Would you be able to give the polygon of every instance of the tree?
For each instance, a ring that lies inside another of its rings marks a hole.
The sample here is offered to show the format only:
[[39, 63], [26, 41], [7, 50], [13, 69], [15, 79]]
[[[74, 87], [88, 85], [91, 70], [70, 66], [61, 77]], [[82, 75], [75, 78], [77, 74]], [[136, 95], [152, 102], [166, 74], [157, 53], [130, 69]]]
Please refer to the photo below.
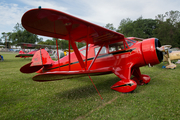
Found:
[[115, 31], [116, 31], [116, 28], [114, 28], [112, 22], [111, 24], [109, 23], [107, 24], [106, 24], [105, 28]]
[[3, 32], [2, 35], [1, 39], [4, 39], [4, 46], [5, 44], [6, 48], [9, 48], [10, 47], [10, 43], [8, 42], [10, 42], [8, 36], [10, 33], [7, 33]]
[[122, 19], [118, 28], [116, 31], [123, 34], [127, 37], [132, 35], [133, 23], [133, 21], [129, 18], [125, 18], [127, 19]]
[[[64, 50], [69, 48], [69, 44], [68, 40], [57, 39], [58, 44], [58, 48], [61, 49], [63, 49]], [[37, 43], [39, 44], [50, 45], [56, 45], [56, 38], [51, 38], [53, 39], [49, 39], [45, 41], [41, 41]], [[80, 42], [76, 43], [77, 47], [80, 48], [86, 45], [85, 43], [78, 43]], [[72, 50], [72, 47], [71, 48]]]
[[9, 38], [12, 42], [12, 44], [21, 43], [21, 42], [28, 43], [32, 43], [39, 42], [43, 40], [42, 38], [37, 38], [39, 37], [35, 34], [31, 33], [24, 29], [22, 25], [18, 23], [17, 23], [14, 28], [13, 33], [10, 33], [8, 37], [9, 37]]
[[148, 38], [153, 37], [153, 31], [156, 27], [156, 21], [152, 19], [144, 19], [141, 17], [140, 16], [137, 20], [133, 21], [130, 19], [129, 18], [121, 20], [120, 25], [118, 28], [117, 32], [119, 32], [125, 35], [125, 37], [130, 37], [134, 36], [132, 37]]
[[170, 12], [166, 12], [163, 16], [163, 14], [160, 14], [156, 16], [157, 26], [158, 27], [154, 30], [154, 34], [158, 39], [159, 37], [159, 39], [163, 45], [168, 44], [172, 45], [174, 47], [180, 47], [180, 12], [178, 11], [168, 11]]
[[157, 25], [155, 24], [157, 24], [155, 20], [151, 19], [142, 19], [142, 17], [139, 18], [135, 21], [133, 23], [133, 36], [144, 38], [149, 38], [154, 37], [153, 35], [153, 31], [156, 27]]

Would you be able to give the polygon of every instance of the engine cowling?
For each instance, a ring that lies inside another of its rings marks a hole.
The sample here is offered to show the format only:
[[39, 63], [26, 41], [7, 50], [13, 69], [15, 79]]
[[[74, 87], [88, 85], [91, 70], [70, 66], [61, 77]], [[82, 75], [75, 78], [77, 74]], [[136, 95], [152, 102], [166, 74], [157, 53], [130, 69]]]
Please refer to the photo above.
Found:
[[142, 51], [144, 59], [146, 64], [149, 65], [147, 64], [153, 65], [157, 64], [161, 62], [163, 58], [163, 55], [161, 51], [157, 50], [157, 47], [161, 47], [161, 45], [158, 39], [156, 38], [149, 38], [151, 39], [147, 39], [143, 41], [142, 42]]

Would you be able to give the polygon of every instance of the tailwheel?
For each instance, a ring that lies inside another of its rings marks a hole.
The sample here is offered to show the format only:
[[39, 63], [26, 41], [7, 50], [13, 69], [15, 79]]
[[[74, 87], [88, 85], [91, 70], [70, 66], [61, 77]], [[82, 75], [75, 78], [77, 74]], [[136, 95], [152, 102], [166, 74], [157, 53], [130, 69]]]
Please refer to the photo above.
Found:
[[137, 81], [135, 82], [139, 85], [143, 85], [146, 84], [147, 85], [150, 81], [151, 78], [147, 75], [141, 75], [140, 79], [136, 78], [138, 77], [133, 77], [132, 80]]
[[136, 89], [137, 85], [137, 84], [134, 80], [130, 80], [126, 79], [128, 80], [123, 80], [119, 81], [112, 86], [111, 89], [115, 90], [119, 92], [126, 93], [131, 93]]

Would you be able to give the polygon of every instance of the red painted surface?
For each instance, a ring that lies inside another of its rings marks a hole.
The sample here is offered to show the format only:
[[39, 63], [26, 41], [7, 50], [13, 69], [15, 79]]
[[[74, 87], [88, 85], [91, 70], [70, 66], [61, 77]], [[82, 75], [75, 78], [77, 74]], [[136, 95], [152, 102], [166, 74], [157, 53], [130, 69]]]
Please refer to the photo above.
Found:
[[[35, 34], [70, 40], [69, 46], [71, 45], [74, 51], [74, 52], [69, 55], [62, 58], [58, 61], [53, 61], [45, 50], [40, 50], [36, 52], [32, 59], [32, 62], [26, 65], [21, 68], [21, 72], [26, 73], [31, 73], [36, 71], [39, 74], [33, 77], [33, 80], [38, 81], [49, 81], [67, 79], [75, 77], [79, 77], [87, 75], [99, 75], [113, 73], [122, 80], [114, 84], [111, 88], [114, 90], [121, 92], [132, 92], [136, 88], [137, 84], [146, 84], [151, 81], [149, 75], [142, 75], [139, 68], [148, 64], [153, 65], [160, 63], [162, 60], [162, 53], [156, 50], [156, 48], [161, 46], [159, 41], [155, 38], [144, 39], [142, 42], [131, 40], [133, 39], [127, 39], [121, 34], [96, 25], [75, 17], [62, 12], [50, 9], [34, 9], [25, 13], [22, 18], [22, 24], [25, 29]], [[90, 45], [87, 50], [86, 47], [78, 50], [76, 46], [75, 42], [84, 42]], [[40, 66], [39, 70], [37, 70], [37, 66]], [[131, 75], [135, 76], [131, 79]]]
[[21, 50], [20, 52], [19, 50], [19, 54], [14, 57], [26, 58], [33, 57], [33, 56], [37, 51], [38, 50], [27, 52], [29, 53], [25, 53], [25, 52]]

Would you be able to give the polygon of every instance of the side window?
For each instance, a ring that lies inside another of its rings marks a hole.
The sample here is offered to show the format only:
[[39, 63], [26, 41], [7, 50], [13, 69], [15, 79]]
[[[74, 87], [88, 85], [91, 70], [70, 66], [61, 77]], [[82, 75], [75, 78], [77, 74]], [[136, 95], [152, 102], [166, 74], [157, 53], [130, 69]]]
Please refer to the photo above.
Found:
[[86, 49], [82, 50], [79, 52], [85, 56], [86, 54]]
[[[99, 54], [100, 56], [100, 54], [104, 54], [107, 53], [106, 48], [107, 47], [103, 46]], [[95, 54], [96, 56], [98, 52], [100, 48], [101, 47], [97, 47], [93, 50], [95, 50]]]
[[112, 52], [122, 50], [124, 49], [124, 42], [122, 41], [120, 42], [114, 43], [109, 45], [109, 52]]
[[[86, 46], [83, 47], [78, 49], [82, 55], [83, 54], [85, 57], [86, 55]], [[88, 50], [89, 52], [90, 43], [88, 46]], [[84, 50], [83, 51], [83, 49], [84, 49]]]

